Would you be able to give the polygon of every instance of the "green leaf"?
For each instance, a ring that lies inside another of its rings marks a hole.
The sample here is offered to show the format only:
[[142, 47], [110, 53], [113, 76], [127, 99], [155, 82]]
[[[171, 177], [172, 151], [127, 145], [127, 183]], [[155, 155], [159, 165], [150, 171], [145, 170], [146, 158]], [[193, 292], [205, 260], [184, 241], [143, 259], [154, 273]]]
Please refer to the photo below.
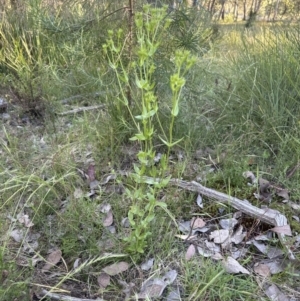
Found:
[[138, 88], [143, 89], [147, 86], [148, 81], [143, 79], [138, 79], [136, 76], [136, 81], [135, 81]]
[[159, 183], [157, 179], [153, 178], [143, 177], [141, 179], [141, 183], [149, 184], [150, 185], [154, 185], [158, 183]]
[[167, 186], [170, 181], [171, 177], [172, 176], [170, 176], [166, 178], [161, 181], [161, 183], [162, 187], [163, 187]]
[[140, 207], [136, 205], [132, 205], [130, 209], [128, 214], [136, 215], [140, 217], [142, 217], [144, 214]]
[[179, 111], [179, 103], [177, 100], [173, 107], [171, 112], [172, 116], [176, 117], [178, 115]]
[[167, 208], [167, 204], [163, 202], [156, 201], [155, 206], [160, 207], [164, 209], [166, 209]]
[[127, 83], [129, 82], [129, 79], [127, 74], [125, 72], [123, 75], [119, 74], [118, 75], [122, 82]]
[[163, 188], [167, 186], [171, 178], [171, 176], [170, 176], [166, 178], [161, 180], [159, 183], [153, 185], [158, 188]]
[[171, 145], [171, 144], [159, 136], [160, 140], [167, 146], [170, 147]]
[[180, 139], [172, 143], [170, 143], [166, 141], [161, 137], [159, 135], [159, 139], [167, 146], [170, 147], [170, 148], [174, 146], [183, 140], [184, 137], [183, 137]]
[[155, 218], [155, 215], [153, 214], [151, 214], [147, 216], [145, 220], [148, 224], [149, 223]]
[[142, 247], [143, 246], [139, 246], [136, 251], [139, 253], [143, 254], [144, 252], [144, 251]]
[[135, 116], [136, 119], [140, 120], [144, 120], [148, 119], [156, 114], [156, 111], [155, 110], [151, 110], [151, 111], [143, 113], [144, 114]]
[[147, 158], [139, 157], [141, 158], [138, 158], [141, 164], [148, 165], [149, 162]]
[[137, 140], [142, 141], [146, 140], [146, 138], [143, 133], [136, 133], [138, 134], [134, 134], [136, 135], [132, 137], [128, 140], [132, 141], [136, 141]]
[[109, 62], [109, 66], [113, 69], [116, 70], [117, 68], [117, 66], [111, 62]]
[[128, 214], [128, 218], [131, 226], [135, 226], [135, 224], [133, 212], [129, 211]]
[[172, 143], [170, 143], [165, 140], [159, 136], [159, 139], [167, 146], [171, 148], [172, 147], [178, 143], [183, 140], [184, 137], [183, 137], [180, 139]]

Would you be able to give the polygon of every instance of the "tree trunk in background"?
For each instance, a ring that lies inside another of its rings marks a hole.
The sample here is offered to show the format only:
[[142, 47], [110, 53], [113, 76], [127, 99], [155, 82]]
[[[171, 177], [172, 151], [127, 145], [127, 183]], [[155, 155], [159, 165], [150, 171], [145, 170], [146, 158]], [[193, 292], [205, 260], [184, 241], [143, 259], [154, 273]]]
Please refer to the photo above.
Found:
[[211, 3], [211, 1], [209, 0], [207, 3], [207, 11], [210, 11]]
[[255, 7], [254, 8], [256, 13], [258, 13], [259, 10], [262, 2], [262, 0], [255, 0]]
[[254, 12], [254, 0], [252, 0], [251, 3], [250, 12]]
[[212, 0], [209, 10], [212, 16], [214, 13], [215, 0]]
[[220, 13], [219, 14], [218, 19], [219, 21], [221, 17], [222, 20], [224, 20], [225, 10], [225, 4], [226, 0], [222, 0], [220, 1], [221, 5]]
[[238, 1], [237, 0], [234, 2], [233, 16], [235, 23], [238, 19]]
[[4, 0], [0, 0], [0, 12], [4, 11], [6, 7], [6, 1]]
[[279, 0], [277, 0], [276, 3], [274, 10], [273, 20], [274, 22], [277, 18], [279, 5]]
[[246, 20], [247, 12], [247, 0], [243, 0], [243, 20], [245, 21]]
[[[271, 16], [272, 10], [272, 6], [270, 3], [270, 7], [267, 15], [267, 20], [269, 23]], [[272, 0], [272, 4], [273, 4], [273, 0]]]

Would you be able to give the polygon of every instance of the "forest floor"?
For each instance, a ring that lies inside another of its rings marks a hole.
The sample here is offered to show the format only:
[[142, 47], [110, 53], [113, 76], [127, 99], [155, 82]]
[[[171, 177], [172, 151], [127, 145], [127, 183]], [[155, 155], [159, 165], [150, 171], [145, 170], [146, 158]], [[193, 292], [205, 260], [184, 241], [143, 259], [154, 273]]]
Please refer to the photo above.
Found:
[[[300, 234], [300, 201], [298, 145], [298, 124], [293, 120], [288, 131], [280, 132], [283, 126], [272, 122], [291, 122], [286, 112], [280, 112], [280, 103], [266, 97], [270, 95], [269, 84], [274, 97], [276, 91], [271, 82], [281, 83], [279, 79], [269, 78], [270, 74], [280, 77], [279, 60], [267, 66], [266, 57], [270, 58], [270, 53], [264, 53], [256, 44], [255, 53], [242, 51], [240, 36], [228, 34], [229, 41], [221, 43], [199, 58], [186, 85], [175, 137], [185, 137], [170, 153], [159, 141], [154, 145], [155, 155], [151, 166], [155, 169], [163, 164], [163, 158], [167, 159], [166, 184], [156, 177], [143, 178], [145, 196], [151, 198], [153, 187], [162, 187], [155, 191], [155, 209], [148, 226], [146, 243], [142, 252], [128, 252], [128, 240], [135, 226], [128, 213], [133, 212], [134, 194], [141, 185], [132, 175], [137, 172], [141, 143], [129, 140], [131, 133], [110, 114], [107, 103], [103, 103], [100, 94], [82, 94], [55, 100], [55, 105], [44, 100], [43, 96], [31, 106], [11, 88], [3, 86], [0, 95], [0, 193], [1, 205], [0, 300], [67, 300], [72, 301], [95, 300], [227, 300], [300, 300]], [[228, 57], [233, 62], [243, 55], [241, 62], [229, 66]], [[252, 35], [247, 41], [253, 46], [256, 40]], [[258, 79], [266, 68], [271, 72], [265, 74], [265, 78]], [[245, 59], [254, 57], [258, 60], [253, 64]], [[291, 88], [284, 86], [287, 90], [281, 89], [285, 96]], [[139, 222], [143, 223], [146, 218], [142, 215]], [[296, 64], [291, 59], [290, 69]], [[148, 203], [141, 203], [141, 207], [147, 207]], [[258, 66], [251, 74], [253, 65]], [[298, 85], [292, 85], [299, 92]], [[254, 105], [248, 108], [247, 103]]]

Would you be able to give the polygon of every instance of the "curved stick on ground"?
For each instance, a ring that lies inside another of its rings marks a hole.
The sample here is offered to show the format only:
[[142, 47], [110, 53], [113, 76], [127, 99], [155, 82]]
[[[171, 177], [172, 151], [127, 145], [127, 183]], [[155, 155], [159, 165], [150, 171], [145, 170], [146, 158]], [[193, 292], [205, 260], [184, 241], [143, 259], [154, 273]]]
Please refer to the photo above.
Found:
[[[275, 226], [283, 226], [288, 224], [286, 217], [278, 211], [268, 208], [263, 209], [253, 206], [250, 202], [246, 200], [242, 200], [206, 187], [194, 181], [190, 182], [177, 179], [170, 179], [170, 184], [180, 187], [186, 190], [193, 191], [212, 199], [219, 201], [217, 202], [225, 203], [242, 212], [252, 217], [260, 220], [265, 223]], [[277, 233], [281, 243], [287, 251], [290, 260], [295, 260], [295, 256], [286, 243], [285, 236], [284, 234]]]

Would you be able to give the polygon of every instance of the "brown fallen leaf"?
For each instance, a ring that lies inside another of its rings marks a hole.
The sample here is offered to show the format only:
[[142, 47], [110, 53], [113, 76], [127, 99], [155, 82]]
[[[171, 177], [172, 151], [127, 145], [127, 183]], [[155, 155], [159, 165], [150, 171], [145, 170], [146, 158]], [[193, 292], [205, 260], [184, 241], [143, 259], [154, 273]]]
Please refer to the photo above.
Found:
[[251, 183], [252, 184], [256, 184], [257, 182], [257, 180], [254, 174], [252, 174], [254, 173], [250, 171], [246, 171], [242, 174], [244, 178], [249, 179], [250, 179]]
[[262, 253], [268, 256], [268, 258], [272, 259], [277, 257], [283, 255], [283, 251], [280, 248], [271, 246], [254, 240], [250, 242]]
[[220, 230], [216, 230], [212, 232], [211, 233], [209, 236], [210, 239], [213, 240], [215, 241], [213, 242], [220, 244], [225, 242], [229, 237], [229, 230], [222, 229]]
[[79, 266], [79, 264], [81, 260], [81, 258], [77, 258], [74, 263], [73, 265], [73, 269], [77, 269]]
[[250, 274], [250, 272], [239, 264], [235, 259], [229, 256], [227, 258], [222, 260], [222, 263], [226, 271], [231, 274], [243, 273], [244, 274]]
[[105, 217], [104, 216], [103, 225], [104, 227], [108, 227], [112, 225], [113, 221], [113, 214], [111, 210], [108, 212], [107, 213]]
[[97, 210], [103, 213], [107, 213], [112, 210], [110, 209], [112, 208], [110, 204], [108, 203], [105, 203], [101, 204], [97, 206]]
[[193, 218], [191, 221], [191, 223], [192, 229], [201, 228], [205, 226], [206, 224], [206, 222], [202, 219], [198, 217], [197, 218]]
[[95, 172], [95, 164], [90, 164], [87, 171], [87, 175], [89, 182], [91, 182], [95, 180], [96, 179]]
[[288, 236], [292, 236], [292, 232], [290, 226], [291, 225], [286, 224], [288, 225], [278, 226], [277, 226], [269, 230], [271, 231], [279, 234], [283, 234]]
[[155, 280], [149, 281], [145, 286], [144, 284], [141, 291], [138, 295], [138, 298], [141, 299], [156, 298], [160, 297], [164, 290], [166, 286], [166, 285], [163, 280], [159, 279], [153, 279]]
[[220, 253], [221, 251], [221, 250], [220, 246], [214, 243], [215, 242], [210, 242], [207, 240], [205, 240], [204, 243], [205, 247], [209, 250], [216, 253]]
[[107, 273], [103, 272], [97, 277], [97, 281], [99, 285], [99, 286], [101, 289], [105, 289], [110, 283], [110, 277]]
[[272, 198], [272, 194], [270, 190], [270, 182], [262, 178], [260, 178], [258, 182], [259, 182], [259, 195], [258, 199], [266, 203], [270, 203]]
[[234, 218], [230, 218], [228, 219], [221, 219], [219, 222], [220, 226], [224, 229], [225, 229], [229, 230], [234, 228], [238, 223], [238, 220]]
[[196, 200], [197, 205], [201, 208], [203, 208], [204, 204], [203, 206], [203, 199], [201, 195], [199, 193]]
[[268, 266], [269, 269], [271, 274], [274, 275], [272, 274], [277, 274], [283, 271], [284, 269], [284, 263], [283, 261], [278, 259], [279, 260], [272, 260], [268, 262], [264, 263], [264, 264]]
[[191, 244], [188, 249], [185, 255], [185, 259], [188, 261], [189, 260], [195, 255], [196, 251], [195, 246], [192, 244]]
[[55, 251], [54, 251], [48, 255], [46, 261], [48, 262], [43, 266], [42, 270], [43, 272], [47, 271], [58, 263], [61, 259], [62, 255], [62, 251], [59, 249]]
[[265, 264], [259, 264], [255, 266], [254, 267], [254, 272], [259, 275], [265, 277], [267, 277], [271, 275], [270, 270], [270, 268]]
[[129, 268], [129, 264], [126, 262], [120, 261], [122, 262], [115, 263], [111, 265], [107, 266], [101, 270], [105, 271], [104, 272], [110, 276], [113, 276], [121, 273], [125, 271]]
[[154, 258], [151, 258], [145, 262], [144, 261], [141, 265], [141, 269], [145, 271], [146, 271], [150, 270], [153, 266], [154, 260]]
[[259, 185], [262, 186], [270, 186], [270, 182], [268, 180], [261, 178], [259, 178], [258, 181]]
[[272, 285], [266, 288], [265, 290], [265, 294], [269, 297], [271, 301], [290, 301], [290, 298], [289, 298], [283, 294], [275, 284], [272, 284]]
[[20, 266], [24, 266], [31, 267], [36, 266], [36, 265], [38, 262], [44, 260], [37, 255], [35, 255], [32, 257], [19, 256], [15, 259], [15, 263]]
[[242, 242], [246, 236], [246, 231], [243, 231], [243, 227], [244, 226], [240, 225], [233, 235], [230, 237], [230, 241], [236, 244], [238, 244]]
[[26, 230], [20, 229], [16, 229], [10, 232], [10, 237], [12, 237], [15, 241], [19, 243], [20, 242], [24, 239], [25, 231]]
[[166, 298], [167, 301], [178, 301], [182, 300], [181, 296], [180, 295], [180, 290], [178, 285], [177, 287], [172, 289], [169, 293]]
[[212, 251], [206, 248], [199, 246], [198, 245], [197, 250], [199, 254], [200, 255], [204, 257], [212, 257], [215, 253]]
[[84, 194], [81, 188], [77, 188], [75, 189], [73, 194], [75, 199], [79, 199], [82, 198]]
[[160, 297], [166, 287], [174, 282], [177, 276], [177, 274], [176, 270], [172, 270], [168, 272], [163, 276], [164, 277], [151, 279], [145, 281], [142, 286], [141, 289], [140, 293], [138, 295], [138, 299], [141, 299], [156, 298]]
[[276, 192], [277, 195], [281, 197], [285, 200], [289, 200], [289, 191], [286, 189], [278, 189]]
[[290, 201], [289, 200], [288, 204], [291, 208], [297, 211], [300, 211], [300, 205]]
[[23, 223], [25, 227], [29, 228], [34, 226], [34, 225], [29, 218], [30, 217], [26, 214], [22, 214], [19, 218], [18, 220], [22, 225]]

